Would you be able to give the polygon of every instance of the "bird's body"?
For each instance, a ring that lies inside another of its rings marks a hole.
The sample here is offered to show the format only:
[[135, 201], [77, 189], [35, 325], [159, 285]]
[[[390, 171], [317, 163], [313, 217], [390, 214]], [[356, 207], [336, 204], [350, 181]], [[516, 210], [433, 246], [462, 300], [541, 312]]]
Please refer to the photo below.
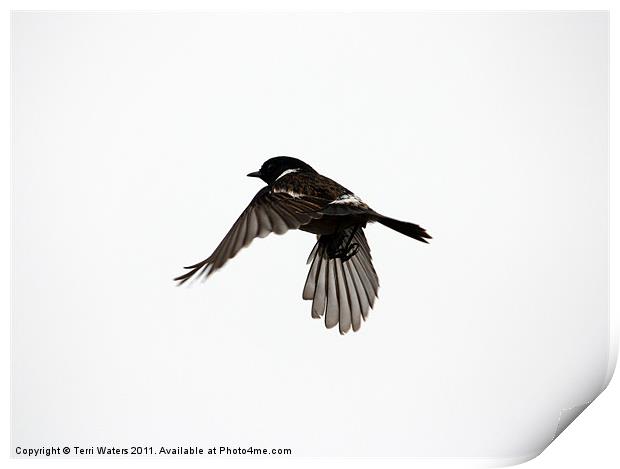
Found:
[[340, 333], [345, 334], [351, 327], [356, 332], [367, 317], [369, 309], [373, 307], [379, 285], [378, 278], [373, 266], [369, 248], [363, 230], [369, 222], [378, 222], [417, 240], [424, 242], [431, 238], [424, 229], [417, 225], [388, 218], [374, 211], [356, 195], [336, 182], [318, 173], [303, 161], [288, 157], [278, 157], [265, 161], [260, 171], [247, 175], [262, 178], [268, 185], [259, 191], [210, 257], [188, 268], [189, 272], [174, 279], [182, 284], [194, 276], [210, 275], [256, 237], [263, 237], [272, 232], [281, 234], [290, 229], [297, 229], [316, 234], [318, 239], [308, 259], [311, 265], [303, 293], [303, 299], [313, 300], [312, 317], [319, 318], [325, 315], [325, 324], [329, 328], [339, 324]]
[[[342, 201], [348, 201], [357, 203], [367, 209], [368, 207], [350, 191], [334, 181], [317, 173], [310, 173], [306, 171], [296, 171], [287, 174], [277, 179], [272, 186], [272, 191], [276, 193], [285, 193], [296, 197], [299, 193], [303, 197], [310, 197], [326, 201]], [[351, 224], [361, 223], [365, 222], [364, 217], [356, 217], [352, 214], [346, 217], [331, 215], [326, 215], [312, 220], [307, 224], [300, 226], [300, 230], [320, 235], [331, 235]]]

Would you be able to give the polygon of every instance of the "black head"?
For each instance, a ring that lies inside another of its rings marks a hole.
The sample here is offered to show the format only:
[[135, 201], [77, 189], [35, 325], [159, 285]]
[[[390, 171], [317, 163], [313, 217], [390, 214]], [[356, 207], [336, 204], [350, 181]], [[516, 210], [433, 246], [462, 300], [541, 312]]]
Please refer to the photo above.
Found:
[[293, 170], [314, 171], [312, 167], [300, 160], [295, 158], [284, 156], [279, 156], [270, 159], [264, 162], [259, 171], [250, 173], [246, 176], [253, 177], [259, 177], [268, 184], [273, 184], [286, 170]]

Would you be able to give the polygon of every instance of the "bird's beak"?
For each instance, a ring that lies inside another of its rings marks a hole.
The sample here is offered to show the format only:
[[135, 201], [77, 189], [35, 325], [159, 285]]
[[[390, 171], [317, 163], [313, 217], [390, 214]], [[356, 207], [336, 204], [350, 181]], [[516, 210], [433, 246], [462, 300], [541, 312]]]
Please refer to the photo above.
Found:
[[249, 177], [261, 177], [261, 175], [260, 171], [254, 171], [256, 172], [252, 172], [246, 175]]

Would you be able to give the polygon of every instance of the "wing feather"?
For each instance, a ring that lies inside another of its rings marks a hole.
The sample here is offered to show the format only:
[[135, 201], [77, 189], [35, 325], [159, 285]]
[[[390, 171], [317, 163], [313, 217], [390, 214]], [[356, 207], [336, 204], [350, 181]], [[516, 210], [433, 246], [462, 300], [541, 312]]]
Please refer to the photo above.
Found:
[[303, 298], [313, 301], [311, 313], [313, 318], [321, 318], [325, 313], [325, 326], [330, 328], [339, 323], [339, 329], [342, 335], [351, 329], [355, 331], [360, 329], [362, 321], [366, 320], [377, 296], [379, 284], [377, 275], [372, 264], [369, 246], [363, 233], [360, 228], [353, 237], [359, 245], [358, 252], [345, 262], [340, 258], [330, 258], [328, 254], [328, 246], [333, 239], [320, 237], [310, 254], [308, 261], [311, 265], [304, 287]]
[[[309, 271], [302, 295], [303, 299], [308, 300], [313, 299], [315, 295], [316, 286], [317, 282], [317, 277], [321, 262], [322, 256], [315, 256], [313, 258], [311, 267]], [[313, 248], [313, 253], [317, 252], [316, 251], [316, 245], [314, 250]]]
[[234, 258], [242, 248], [250, 244], [255, 237], [264, 237], [271, 233], [282, 234], [291, 229], [296, 229], [323, 215], [319, 212], [322, 207], [322, 202], [312, 199], [305, 200], [299, 197], [294, 197], [286, 193], [273, 193], [268, 186], [259, 191], [248, 206], [243, 212], [211, 255], [207, 259], [186, 268], [188, 272], [175, 278], [179, 285], [184, 283], [193, 277], [203, 276], [207, 277], [219, 269], [230, 259]]
[[327, 279], [326, 283], [327, 287], [327, 301], [325, 317], [325, 324], [327, 328], [331, 328], [338, 324], [339, 318], [339, 306], [338, 302], [337, 279], [334, 259], [329, 259], [327, 262]]
[[346, 279], [344, 273], [343, 264], [342, 259], [338, 258], [333, 260], [335, 265], [337, 277], [338, 305], [339, 303], [339, 329], [341, 334], [348, 332], [351, 327], [351, 308]]
[[253, 211], [257, 217], [259, 229], [258, 232], [258, 237], [263, 238], [267, 236], [268, 234], [272, 232], [272, 228], [270, 219], [265, 211], [263, 207], [258, 207]]
[[326, 310], [327, 296], [326, 284], [327, 276], [327, 266], [328, 262], [326, 258], [319, 256], [319, 261], [320, 263], [317, 274], [315, 291], [313, 301], [311, 314], [313, 318], [318, 318], [322, 317]]
[[347, 265], [351, 274], [358, 298], [359, 303], [362, 317], [365, 320], [367, 317], [370, 306], [369, 300], [366, 291], [367, 291], [364, 283], [361, 279], [360, 273], [358, 271], [355, 267], [355, 264], [351, 262], [347, 262]]
[[350, 305], [351, 325], [354, 332], [358, 330], [361, 326], [362, 315], [361, 312], [361, 308], [358, 296], [356, 285], [353, 279], [353, 275], [351, 271], [351, 262], [344, 262], [343, 267], [347, 290], [349, 305]]
[[246, 235], [244, 239], [244, 246], [249, 245], [252, 240], [258, 235], [258, 219], [256, 214], [254, 210], [251, 210], [247, 217], [247, 226]]

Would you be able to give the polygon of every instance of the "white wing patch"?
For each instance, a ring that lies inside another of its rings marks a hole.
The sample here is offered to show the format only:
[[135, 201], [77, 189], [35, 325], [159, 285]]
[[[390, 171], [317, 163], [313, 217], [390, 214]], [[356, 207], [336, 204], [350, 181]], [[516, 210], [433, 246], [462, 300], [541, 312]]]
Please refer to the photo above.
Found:
[[293, 173], [300, 171], [300, 168], [295, 168], [297, 169], [289, 169], [284, 171], [281, 175], [276, 178], [276, 181], [283, 177], [284, 176], [288, 174]]
[[299, 198], [303, 196], [304, 195], [296, 192], [275, 187], [271, 189], [273, 193], [284, 193], [289, 194], [291, 197], [295, 198]]
[[354, 194], [344, 194], [337, 199], [329, 203], [332, 204], [347, 204], [357, 206], [364, 206], [366, 205], [359, 197]]

